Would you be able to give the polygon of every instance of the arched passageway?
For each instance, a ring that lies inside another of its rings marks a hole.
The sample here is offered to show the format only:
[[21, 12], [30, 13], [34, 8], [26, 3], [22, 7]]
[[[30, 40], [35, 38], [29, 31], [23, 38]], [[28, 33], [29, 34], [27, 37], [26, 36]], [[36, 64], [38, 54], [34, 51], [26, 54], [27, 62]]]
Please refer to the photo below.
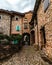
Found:
[[28, 33], [23, 33], [23, 44], [26, 45], [30, 45], [30, 34]]

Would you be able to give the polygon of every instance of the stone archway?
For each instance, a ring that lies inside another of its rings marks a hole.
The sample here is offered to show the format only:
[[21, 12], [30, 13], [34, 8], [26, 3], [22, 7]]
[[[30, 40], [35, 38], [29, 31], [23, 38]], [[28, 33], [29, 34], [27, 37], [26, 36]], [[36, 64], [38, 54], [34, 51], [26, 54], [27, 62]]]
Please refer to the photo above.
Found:
[[30, 34], [28, 33], [23, 33], [23, 44], [26, 45], [30, 45]]

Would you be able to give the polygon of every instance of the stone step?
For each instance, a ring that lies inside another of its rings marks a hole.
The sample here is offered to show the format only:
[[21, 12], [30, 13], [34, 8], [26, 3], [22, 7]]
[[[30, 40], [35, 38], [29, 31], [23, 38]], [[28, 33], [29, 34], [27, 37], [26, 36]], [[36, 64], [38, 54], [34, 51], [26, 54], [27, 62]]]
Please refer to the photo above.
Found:
[[42, 57], [44, 61], [45, 59], [45, 61], [50, 63], [51, 64], [52, 64], [52, 60], [48, 58], [46, 54], [42, 51], [41, 50], [40, 56], [41, 54], [41, 59]]

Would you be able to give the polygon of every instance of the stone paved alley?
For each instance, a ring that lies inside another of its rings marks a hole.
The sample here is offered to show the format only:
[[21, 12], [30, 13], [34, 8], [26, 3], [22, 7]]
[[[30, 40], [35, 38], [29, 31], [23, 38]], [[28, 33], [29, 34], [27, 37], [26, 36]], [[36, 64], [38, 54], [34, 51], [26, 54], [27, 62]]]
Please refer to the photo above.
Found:
[[0, 65], [50, 65], [50, 64], [44, 61], [43, 60], [40, 56], [39, 51], [38, 51], [33, 47], [35, 46], [24, 46], [22, 50], [18, 53], [15, 53], [11, 58], [7, 60], [2, 62], [1, 64], [0, 62]]

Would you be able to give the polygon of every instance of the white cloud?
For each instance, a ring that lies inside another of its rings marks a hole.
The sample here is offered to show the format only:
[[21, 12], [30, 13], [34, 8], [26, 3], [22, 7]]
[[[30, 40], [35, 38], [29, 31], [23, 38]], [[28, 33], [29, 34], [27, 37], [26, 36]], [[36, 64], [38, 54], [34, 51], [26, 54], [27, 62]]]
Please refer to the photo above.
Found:
[[35, 0], [0, 0], [0, 8], [11, 10], [22, 12], [25, 12], [33, 9], [35, 2]]
[[[10, 3], [5, 0], [0, 0], [0, 9], [7, 9], [11, 10], [11, 8], [12, 8]], [[10, 6], [9, 7], [9, 5], [10, 5]]]
[[7, 0], [10, 4], [14, 5], [20, 1], [21, 0]]

